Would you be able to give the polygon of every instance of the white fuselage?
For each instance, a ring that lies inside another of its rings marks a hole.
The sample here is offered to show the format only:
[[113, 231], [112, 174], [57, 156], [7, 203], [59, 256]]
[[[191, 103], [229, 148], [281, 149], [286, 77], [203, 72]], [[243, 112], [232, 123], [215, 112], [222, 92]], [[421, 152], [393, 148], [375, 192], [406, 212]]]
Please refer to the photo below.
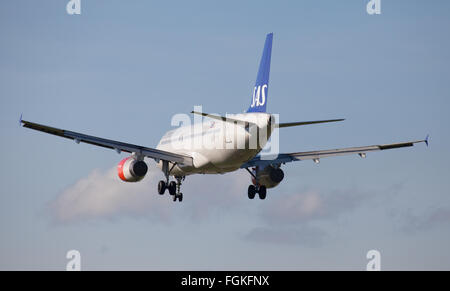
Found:
[[[197, 173], [208, 174], [213, 174], [230, 172], [239, 169], [241, 165], [251, 159], [260, 152], [265, 145], [271, 134], [273, 126], [270, 126], [273, 119], [271, 115], [266, 113], [245, 113], [226, 116], [243, 122], [238, 124], [214, 119], [191, 125], [182, 127], [169, 131], [163, 136], [156, 149], [187, 155], [193, 158], [193, 166], [176, 165], [169, 174], [173, 176], [184, 176]], [[250, 128], [245, 126], [245, 122], [249, 122], [258, 126]], [[162, 167], [162, 162], [159, 162], [157, 166]], [[168, 165], [171, 169], [172, 164]]]

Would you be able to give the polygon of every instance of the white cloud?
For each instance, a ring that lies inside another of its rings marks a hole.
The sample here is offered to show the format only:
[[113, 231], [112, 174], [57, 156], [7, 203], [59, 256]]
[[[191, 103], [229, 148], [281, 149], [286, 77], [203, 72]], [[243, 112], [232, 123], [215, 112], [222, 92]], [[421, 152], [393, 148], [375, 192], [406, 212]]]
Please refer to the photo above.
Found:
[[335, 191], [324, 193], [317, 191], [309, 191], [302, 193], [296, 193], [284, 195], [278, 195], [273, 197], [273, 201], [264, 205], [259, 214], [266, 225], [252, 229], [242, 237], [248, 241], [264, 243], [287, 244], [301, 245], [308, 247], [316, 247], [324, 243], [325, 239], [328, 235], [324, 230], [316, 226], [315, 221], [331, 220], [339, 217], [339, 216], [352, 211], [364, 201], [368, 196], [360, 191], [350, 190], [346, 191]]
[[[188, 176], [181, 187], [185, 197], [183, 202], [173, 202], [167, 193], [163, 196], [157, 194], [157, 183], [163, 176], [160, 170], [150, 166], [148, 174], [143, 181], [136, 183], [125, 183], [119, 179], [115, 168], [106, 171], [94, 170], [86, 177], [81, 179], [63, 191], [50, 204], [50, 210], [55, 222], [66, 223], [99, 219], [119, 219], [125, 217], [144, 218], [159, 223], [170, 223], [174, 221], [202, 222], [219, 215], [239, 212], [245, 207], [243, 201], [247, 199], [247, 189], [250, 179], [247, 173], [240, 171], [224, 175], [200, 175]], [[261, 205], [259, 216], [262, 220], [262, 225], [258, 227], [252, 227], [242, 238], [249, 241], [270, 243], [297, 244], [312, 247], [320, 245], [327, 236], [326, 232], [314, 225], [316, 220], [333, 219], [355, 208], [366, 195], [357, 191], [353, 191], [322, 193], [318, 191], [308, 191], [303, 193], [270, 195]]]
[[279, 196], [270, 205], [266, 205], [262, 210], [261, 215], [265, 221], [271, 224], [292, 224], [309, 222], [317, 220], [329, 219], [333, 219], [346, 212], [353, 210], [356, 206], [360, 205], [363, 200], [367, 198], [366, 194], [353, 190], [346, 191], [335, 191], [327, 193], [322, 193], [318, 191], [309, 191], [302, 193], [296, 193], [287, 195]]
[[188, 176], [181, 187], [185, 197], [183, 202], [173, 202], [167, 193], [161, 197], [157, 192], [157, 183], [163, 176], [160, 170], [150, 166], [147, 175], [141, 182], [133, 183], [125, 183], [119, 179], [115, 168], [106, 171], [94, 170], [86, 177], [81, 179], [66, 189], [50, 203], [51, 214], [56, 222], [66, 223], [75, 221], [100, 218], [115, 219], [122, 216], [143, 217], [165, 223], [169, 223], [178, 216], [182, 216], [191, 220], [200, 221], [214, 213], [220, 213], [232, 209], [239, 199], [246, 199], [246, 189], [250, 178], [243, 172], [238, 172], [225, 175], [202, 175]]
[[262, 215], [268, 222], [273, 223], [296, 222], [309, 219], [320, 214], [323, 210], [323, 201], [321, 196], [316, 192], [308, 192], [281, 197], [272, 202], [270, 206], [263, 209]]

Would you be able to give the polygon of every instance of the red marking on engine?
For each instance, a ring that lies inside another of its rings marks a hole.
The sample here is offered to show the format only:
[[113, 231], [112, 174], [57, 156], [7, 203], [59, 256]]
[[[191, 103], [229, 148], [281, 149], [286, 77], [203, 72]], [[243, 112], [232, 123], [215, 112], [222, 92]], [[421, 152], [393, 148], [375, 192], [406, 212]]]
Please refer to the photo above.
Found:
[[126, 158], [121, 161], [120, 162], [117, 167], [118, 173], [119, 178], [124, 181], [127, 181], [124, 175], [123, 171], [124, 163], [130, 158], [128, 157]]

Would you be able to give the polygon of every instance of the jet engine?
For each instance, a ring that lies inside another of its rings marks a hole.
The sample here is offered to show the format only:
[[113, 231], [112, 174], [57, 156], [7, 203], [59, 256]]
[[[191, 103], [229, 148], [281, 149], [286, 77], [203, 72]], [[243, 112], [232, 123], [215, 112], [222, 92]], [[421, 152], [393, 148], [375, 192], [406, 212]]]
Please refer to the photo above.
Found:
[[[270, 165], [268, 166], [267, 166], [261, 170], [258, 169], [254, 171], [260, 185], [264, 185], [267, 188], [272, 188], [276, 186], [283, 180], [284, 176], [284, 172], [280, 169]], [[256, 182], [254, 178], [253, 177], [252, 181], [255, 186], [256, 186]]]
[[127, 182], [137, 182], [143, 179], [146, 174], [148, 170], [148, 168], [146, 164], [143, 160], [138, 160], [133, 157], [127, 157], [120, 162], [117, 167], [118, 173], [119, 178], [124, 181]]

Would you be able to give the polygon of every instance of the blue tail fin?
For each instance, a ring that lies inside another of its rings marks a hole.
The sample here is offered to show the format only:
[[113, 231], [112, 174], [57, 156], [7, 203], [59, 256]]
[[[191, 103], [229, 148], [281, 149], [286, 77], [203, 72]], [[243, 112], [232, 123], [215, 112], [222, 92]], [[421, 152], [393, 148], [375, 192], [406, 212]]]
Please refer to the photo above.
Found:
[[263, 54], [260, 63], [255, 86], [253, 91], [253, 95], [250, 106], [246, 112], [266, 112], [266, 108], [268, 93], [269, 75], [270, 71], [271, 55], [272, 47], [273, 33], [269, 33], [266, 37]]

